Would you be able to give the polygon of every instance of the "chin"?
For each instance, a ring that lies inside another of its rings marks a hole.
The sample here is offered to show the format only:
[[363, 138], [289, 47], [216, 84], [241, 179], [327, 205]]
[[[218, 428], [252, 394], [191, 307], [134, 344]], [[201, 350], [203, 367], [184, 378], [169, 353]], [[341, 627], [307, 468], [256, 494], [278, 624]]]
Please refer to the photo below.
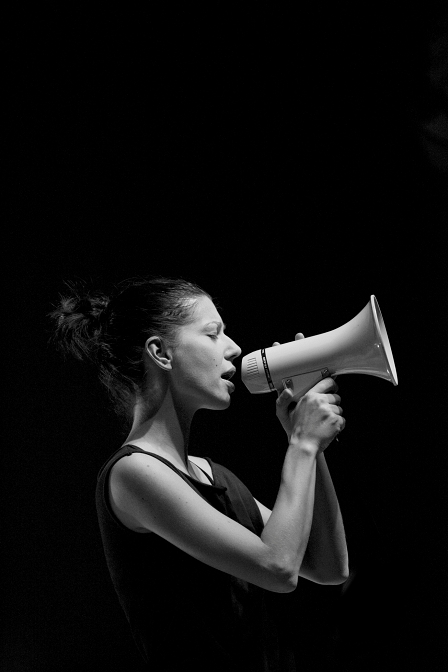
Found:
[[230, 396], [226, 399], [216, 399], [210, 400], [204, 404], [203, 408], [210, 410], [225, 410], [231, 405], [231, 400]]

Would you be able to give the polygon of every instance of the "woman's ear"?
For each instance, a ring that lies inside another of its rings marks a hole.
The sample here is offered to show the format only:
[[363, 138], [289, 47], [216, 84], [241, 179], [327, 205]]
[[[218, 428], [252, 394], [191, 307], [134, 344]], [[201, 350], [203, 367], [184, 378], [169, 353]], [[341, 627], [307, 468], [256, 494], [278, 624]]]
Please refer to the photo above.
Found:
[[165, 370], [172, 370], [172, 356], [171, 349], [165, 345], [164, 340], [157, 336], [149, 337], [145, 344], [145, 352], [157, 366]]

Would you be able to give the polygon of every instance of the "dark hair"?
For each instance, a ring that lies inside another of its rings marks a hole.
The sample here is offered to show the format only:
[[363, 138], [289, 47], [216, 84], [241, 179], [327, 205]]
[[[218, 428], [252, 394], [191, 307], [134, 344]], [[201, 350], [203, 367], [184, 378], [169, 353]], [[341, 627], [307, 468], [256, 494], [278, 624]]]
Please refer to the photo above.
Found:
[[121, 282], [107, 295], [100, 291], [89, 289], [85, 281], [65, 281], [70, 292], [60, 296], [60, 302], [48, 316], [55, 322], [55, 331], [51, 339], [63, 353], [94, 364], [99, 371], [99, 379], [109, 392], [115, 411], [130, 420], [137, 393], [143, 392], [145, 385], [145, 372], [143, 364], [143, 354], [145, 342], [150, 336], [157, 335], [175, 345], [177, 328], [191, 321], [196, 299], [202, 296], [213, 298], [196, 284], [185, 280], [162, 277], [134, 277]]

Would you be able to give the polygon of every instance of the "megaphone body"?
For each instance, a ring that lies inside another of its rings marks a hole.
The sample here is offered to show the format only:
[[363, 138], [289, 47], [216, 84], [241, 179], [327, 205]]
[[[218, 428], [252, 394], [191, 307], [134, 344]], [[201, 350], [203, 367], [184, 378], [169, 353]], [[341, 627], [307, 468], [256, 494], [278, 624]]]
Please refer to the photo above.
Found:
[[256, 394], [282, 390], [288, 381], [296, 401], [320, 380], [326, 377], [352, 373], [370, 375], [385, 379], [397, 385], [398, 379], [390, 345], [383, 319], [376, 298], [372, 295], [368, 304], [355, 318], [335, 330], [307, 338], [255, 351], [245, 356], [242, 361], [242, 380], [251, 393]]

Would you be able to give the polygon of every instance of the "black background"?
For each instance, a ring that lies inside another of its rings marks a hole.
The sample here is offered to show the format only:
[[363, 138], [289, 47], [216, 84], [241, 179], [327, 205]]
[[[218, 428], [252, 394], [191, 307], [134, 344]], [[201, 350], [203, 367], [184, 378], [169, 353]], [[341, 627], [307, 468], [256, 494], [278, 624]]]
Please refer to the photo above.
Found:
[[[327, 451], [346, 522], [354, 576], [345, 590], [302, 582], [294, 594], [279, 597], [285, 631], [294, 639], [302, 670], [443, 670], [446, 664], [446, 255], [443, 242], [447, 219], [446, 89], [443, 83], [444, 16], [427, 4], [405, 9], [340, 2], [336, 7], [265, 2], [164, 4], [163, 9], [105, 8], [104, 12], [56, 7], [19, 12], [8, 29], [6, 106], [10, 114], [3, 130], [9, 147], [7, 193], [11, 201], [4, 231], [5, 364], [9, 377], [4, 387], [7, 431], [3, 452], [5, 627], [2, 668], [9, 671], [138, 670], [142, 669], [107, 574], [94, 509], [94, 487], [100, 465], [125, 437], [91, 371], [75, 361], [63, 362], [48, 343], [50, 328], [47, 315], [67, 279], [84, 278], [105, 289], [115, 282], [140, 273], [182, 276], [199, 283], [217, 298], [229, 331], [244, 353], [292, 338], [299, 329], [309, 336], [336, 328], [353, 318], [375, 293], [384, 316], [398, 372], [399, 387], [373, 377], [349, 376], [338, 379], [347, 425], [340, 441]], [[268, 507], [274, 504], [285, 446], [272, 395], [251, 396], [240, 382], [225, 413], [199, 412], [194, 422], [191, 453], [207, 455], [231, 468]]]

